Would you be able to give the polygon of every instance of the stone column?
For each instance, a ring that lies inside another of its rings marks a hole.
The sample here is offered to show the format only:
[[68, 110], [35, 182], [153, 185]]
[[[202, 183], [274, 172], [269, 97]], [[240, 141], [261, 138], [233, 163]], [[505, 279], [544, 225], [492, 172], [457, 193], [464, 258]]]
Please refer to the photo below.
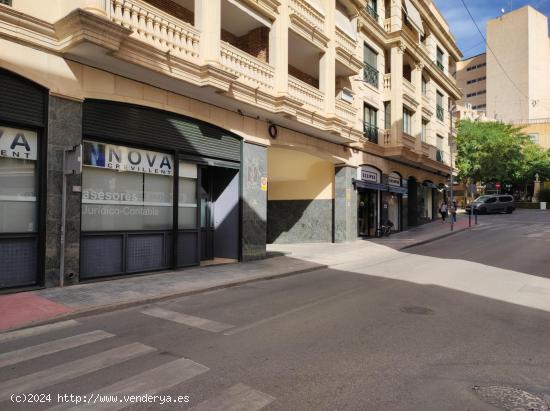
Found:
[[[61, 209], [63, 166], [63, 148], [81, 144], [82, 140], [82, 103], [80, 102], [50, 95], [49, 100], [48, 125], [48, 149], [47, 196], [45, 282], [47, 287], [59, 285]], [[65, 245], [65, 285], [78, 282], [79, 272], [81, 201], [81, 193], [72, 191], [73, 186], [81, 186], [81, 175], [69, 175], [67, 180], [66, 226]]]
[[403, 127], [403, 56], [405, 49], [405, 45], [401, 44], [400, 45], [392, 48], [391, 51], [391, 99], [391, 145], [397, 145], [401, 138]]
[[281, 0], [281, 4], [279, 7], [279, 13], [272, 25], [269, 36], [269, 62], [274, 68], [274, 75], [275, 79], [274, 90], [278, 95], [283, 95], [287, 93], [288, 87], [288, 51], [289, 43], [288, 36], [289, 28], [288, 5], [288, 0]]
[[387, 1], [391, 1], [391, 7], [390, 11], [391, 15], [391, 32], [393, 32], [401, 30], [402, 26], [402, 1], [400, 0], [389, 0]]
[[345, 166], [337, 166], [335, 169], [335, 189], [334, 212], [334, 242], [342, 242], [353, 241], [357, 239], [357, 191], [353, 188], [352, 179], [356, 178], [357, 170], [355, 167]]
[[242, 235], [242, 261], [248, 261], [258, 259], [265, 258], [266, 254], [267, 207], [267, 191], [262, 190], [261, 181], [262, 177], [267, 177], [267, 148], [262, 146], [247, 143], [243, 143], [242, 174], [242, 227], [241, 231]]
[[201, 31], [200, 40], [200, 57], [204, 63], [218, 63], [220, 58], [221, 23], [221, 0], [195, 0], [195, 26]]
[[336, 35], [335, 31], [336, 27], [335, 22], [335, 14], [336, 4], [335, 0], [327, 0], [325, 4], [325, 32], [329, 34], [329, 40], [327, 48], [321, 56], [319, 64], [319, 88], [324, 94], [324, 109], [327, 114], [330, 115], [335, 113], [335, 92], [336, 88], [335, 83], [336, 73], [336, 58], [335, 43]]
[[110, 0], [85, 0], [83, 9], [100, 16], [107, 17], [107, 2]]

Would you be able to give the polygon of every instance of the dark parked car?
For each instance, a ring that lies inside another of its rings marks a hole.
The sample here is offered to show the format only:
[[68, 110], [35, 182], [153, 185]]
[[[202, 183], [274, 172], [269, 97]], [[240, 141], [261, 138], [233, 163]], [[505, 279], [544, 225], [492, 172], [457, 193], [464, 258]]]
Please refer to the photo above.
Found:
[[473, 208], [473, 212], [479, 214], [486, 214], [491, 213], [504, 212], [510, 214], [516, 209], [513, 196], [509, 195], [484, 195], [479, 197], [472, 203], [466, 206], [466, 212], [469, 213], [472, 206]]

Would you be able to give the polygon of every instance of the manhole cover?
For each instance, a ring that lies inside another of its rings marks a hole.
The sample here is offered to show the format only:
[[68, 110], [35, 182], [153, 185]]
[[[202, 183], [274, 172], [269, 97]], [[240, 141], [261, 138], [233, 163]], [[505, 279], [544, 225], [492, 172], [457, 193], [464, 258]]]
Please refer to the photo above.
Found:
[[543, 398], [528, 392], [516, 388], [501, 386], [490, 386], [484, 387], [474, 386], [473, 388], [481, 400], [482, 400], [500, 409], [508, 411], [547, 411], [550, 409], [548, 404]]
[[427, 315], [432, 314], [435, 312], [431, 309], [426, 307], [418, 306], [405, 306], [400, 308], [400, 311], [404, 313], [412, 314]]

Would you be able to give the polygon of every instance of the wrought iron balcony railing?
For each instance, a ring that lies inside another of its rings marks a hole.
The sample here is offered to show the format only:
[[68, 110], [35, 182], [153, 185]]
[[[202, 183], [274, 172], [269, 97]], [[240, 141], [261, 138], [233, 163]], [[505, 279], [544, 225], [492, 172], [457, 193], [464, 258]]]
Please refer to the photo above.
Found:
[[376, 88], [380, 87], [379, 86], [379, 73], [377, 69], [366, 63], [365, 62], [363, 71], [364, 77], [364, 81]]
[[444, 108], [442, 106], [438, 105], [436, 107], [436, 115], [438, 120], [444, 121]]
[[366, 6], [367, 12], [372, 18], [378, 22], [379, 18], [379, 16], [375, 8], [370, 4], [369, 4]]
[[363, 133], [364, 137], [369, 141], [373, 143], [378, 144], [378, 127], [367, 122], [364, 122]]
[[444, 71], [444, 66], [442, 62], [438, 60], [436, 62], [438, 68], [442, 71]]
[[444, 163], [444, 154], [443, 150], [439, 149], [437, 149], [436, 154], [436, 160], [439, 162]]

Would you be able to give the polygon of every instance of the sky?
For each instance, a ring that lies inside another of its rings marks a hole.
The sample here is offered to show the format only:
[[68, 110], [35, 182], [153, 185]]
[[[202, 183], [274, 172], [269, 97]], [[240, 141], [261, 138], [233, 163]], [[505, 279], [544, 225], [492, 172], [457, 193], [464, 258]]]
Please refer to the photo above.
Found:
[[[449, 24], [452, 32], [457, 40], [459, 47], [465, 58], [485, 52], [485, 45], [483, 40], [462, 4], [462, 0], [433, 0]], [[531, 6], [550, 17], [550, 0], [513, 0], [511, 3], [510, 0], [465, 0], [466, 3], [478, 25], [485, 36], [485, 25], [488, 20], [498, 17], [501, 13], [501, 9], [510, 10], [510, 2], [513, 10], [527, 5]]]

